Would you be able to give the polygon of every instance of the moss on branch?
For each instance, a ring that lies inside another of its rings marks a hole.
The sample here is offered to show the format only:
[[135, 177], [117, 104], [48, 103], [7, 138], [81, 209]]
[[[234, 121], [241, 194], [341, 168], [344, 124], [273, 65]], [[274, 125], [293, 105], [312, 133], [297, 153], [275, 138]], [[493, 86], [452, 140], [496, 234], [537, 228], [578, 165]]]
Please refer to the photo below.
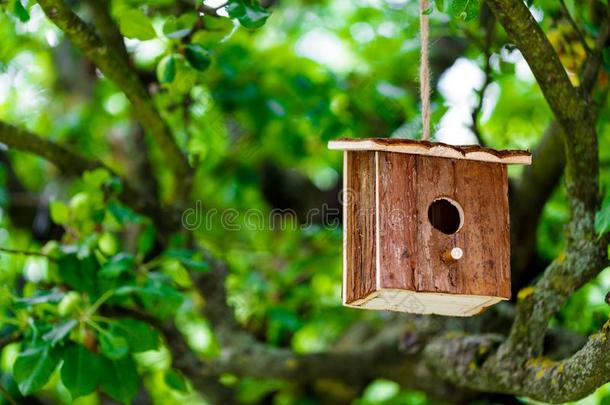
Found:
[[602, 269], [605, 258], [605, 244], [595, 237], [594, 220], [598, 205], [598, 152], [595, 116], [587, 97], [573, 87], [556, 52], [524, 2], [517, 0], [488, 0], [489, 7], [496, 15], [510, 38], [520, 49], [533, 72], [547, 101], [563, 130], [566, 161], [566, 186], [570, 203], [571, 215], [565, 260], [557, 261], [547, 269], [541, 280], [536, 285], [532, 295], [520, 301], [516, 319], [510, 336], [501, 351], [527, 357], [541, 353], [543, 339], [550, 319], [574, 291], [593, 277]]
[[[577, 352], [565, 360], [555, 361], [545, 357], [535, 357], [525, 360], [519, 357], [501, 357], [494, 355], [493, 349], [500, 338], [496, 335], [486, 335], [463, 337], [456, 337], [448, 335], [436, 339], [427, 346], [424, 355], [428, 364], [440, 377], [474, 390], [507, 393], [519, 396], [525, 396], [541, 401], [555, 403], [574, 401], [585, 397], [610, 380], [610, 346], [608, 328], [590, 337], [587, 343]], [[486, 352], [491, 354], [485, 357]]]

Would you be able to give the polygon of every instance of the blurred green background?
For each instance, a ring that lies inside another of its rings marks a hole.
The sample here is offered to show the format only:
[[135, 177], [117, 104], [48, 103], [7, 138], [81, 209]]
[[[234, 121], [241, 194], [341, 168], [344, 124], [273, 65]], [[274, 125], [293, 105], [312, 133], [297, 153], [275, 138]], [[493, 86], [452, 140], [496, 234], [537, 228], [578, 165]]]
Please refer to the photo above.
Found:
[[[285, 0], [268, 2], [270, 16], [262, 23], [197, 15], [194, 3], [183, 0], [112, 0], [111, 5], [137, 69], [196, 172], [192, 206], [201, 212], [235, 210], [236, 231], [222, 224], [220, 214], [195, 230], [197, 241], [230, 265], [229, 294], [238, 319], [261, 340], [302, 353], [322, 351], [341, 344], [340, 338], [357, 320], [368, 319], [380, 329], [392, 316], [341, 307], [341, 228], [325, 226], [316, 217], [310, 226], [300, 227], [310, 209], [339, 207], [343, 154], [327, 150], [327, 141], [341, 136], [418, 138], [421, 132], [417, 75], [419, 55], [417, 0]], [[172, 201], [171, 179], [154, 144], [143, 138], [127, 98], [70, 44], [33, 1], [10, 0], [1, 4], [0, 25], [0, 119], [99, 159], [129, 179], [141, 142], [148, 142], [153, 164], [150, 176], [160, 179], [162, 200]], [[455, 16], [440, 0], [431, 11], [431, 56], [433, 71], [433, 123], [436, 140], [456, 144], [482, 143], [493, 148], [534, 148], [553, 117], [525, 61], [497, 26], [490, 44], [478, 7], [474, 16]], [[56, 235], [63, 235], [60, 243], [90, 255], [99, 248], [109, 257], [120, 251], [130, 252], [138, 266], [145, 265], [155, 232], [150, 222], [115, 202], [108, 202], [99, 190], [108, 173], [94, 173], [75, 180], [66, 177], [40, 157], [5, 149], [0, 152], [0, 247], [49, 251], [57, 248]], [[189, 289], [190, 281], [181, 259], [167, 259], [152, 265], [168, 290], [157, 309], [171, 314], [201, 356], [216, 357], [219, 349], [206, 320], [194, 315], [199, 304]], [[0, 259], [0, 306], [55, 284], [57, 270], [45, 258], [1, 254]], [[586, 335], [597, 330], [608, 320], [608, 307], [603, 298], [610, 287], [610, 271], [606, 271], [574, 296], [553, 322]], [[205, 402], [196, 392], [175, 390], [167, 381], [168, 351], [162, 347], [133, 355], [144, 384], [154, 404], [193, 404]], [[585, 54], [556, 1], [534, 0], [530, 6], [576, 81]], [[318, 395], [284, 381], [237, 380], [228, 374], [223, 381], [237, 387], [244, 403], [307, 404], [324, 402]], [[539, 258], [549, 261], [561, 253], [568, 209], [562, 184], [546, 205], [537, 234]], [[354, 404], [434, 404], [421, 392], [404, 391], [392, 381], [376, 380], [352, 400]], [[610, 130], [606, 94], [595, 94], [602, 107], [599, 123], [603, 191], [610, 185]], [[100, 404], [97, 392], [74, 401], [56, 373], [37, 396], [48, 403]], [[293, 226], [250, 229], [248, 211], [254, 209], [266, 215], [274, 209], [293, 209], [296, 215]], [[2, 383], [8, 390], [15, 389], [10, 370], [21, 347], [17, 342], [2, 350]], [[587, 35], [591, 34], [589, 2], [568, 1], [568, 7]], [[44, 317], [44, 310], [30, 309], [0, 317], [3, 327], [22, 323], [33, 313]], [[610, 403], [610, 386], [604, 386], [581, 404]], [[201, 59], [185, 57], [186, 44], [197, 44]], [[85, 21], [91, 17], [87, 5], [70, 2]], [[35, 220], [30, 227], [18, 218], [32, 213]], [[355, 394], [336, 387], [336, 396], [349, 398]], [[522, 169], [511, 166], [510, 176], [517, 177]], [[204, 28], [189, 32], [196, 22]]]

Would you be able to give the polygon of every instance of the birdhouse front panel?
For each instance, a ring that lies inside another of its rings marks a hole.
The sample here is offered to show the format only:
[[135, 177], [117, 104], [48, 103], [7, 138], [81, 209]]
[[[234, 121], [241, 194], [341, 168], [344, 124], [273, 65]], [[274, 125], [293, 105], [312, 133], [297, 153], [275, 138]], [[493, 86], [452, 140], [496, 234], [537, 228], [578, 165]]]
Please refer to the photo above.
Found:
[[459, 147], [404, 140], [344, 140], [330, 146], [344, 151], [344, 262], [343, 299], [344, 305], [365, 308], [461, 316], [476, 314], [488, 306], [510, 297], [510, 242], [506, 163], [528, 163], [531, 158], [529, 153], [521, 151], [500, 152], [478, 147]]

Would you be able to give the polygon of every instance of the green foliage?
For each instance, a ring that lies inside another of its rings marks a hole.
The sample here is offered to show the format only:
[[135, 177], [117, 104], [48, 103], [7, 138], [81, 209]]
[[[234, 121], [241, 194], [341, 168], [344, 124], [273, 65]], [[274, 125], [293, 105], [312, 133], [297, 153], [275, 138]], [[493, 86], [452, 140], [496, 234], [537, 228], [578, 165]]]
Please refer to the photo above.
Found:
[[172, 370], [168, 370], [165, 374], [164, 379], [167, 385], [173, 389], [182, 392], [188, 392], [188, 386], [186, 380], [183, 376], [176, 372]]
[[465, 21], [469, 21], [477, 17], [479, 10], [480, 4], [479, 0], [450, 0], [449, 9], [448, 8], [449, 13], [452, 17], [461, 19]]
[[53, 221], [58, 224], [66, 224], [69, 220], [69, 209], [67, 205], [61, 201], [53, 201], [50, 205], [50, 214]]
[[20, 353], [13, 366], [13, 377], [18, 384], [20, 392], [24, 395], [28, 395], [41, 389], [48, 381], [60, 361], [60, 350], [40, 343]]
[[63, 356], [63, 363], [61, 367], [61, 378], [62, 382], [70, 392], [73, 399], [90, 394], [95, 390], [100, 380], [102, 371], [109, 372], [112, 370], [102, 370], [102, 362], [98, 356], [90, 351], [85, 347], [81, 345], [75, 344], [66, 349]]
[[30, 17], [29, 13], [26, 8], [25, 8], [21, 2], [21, 0], [14, 0], [14, 12], [17, 17], [21, 22], [25, 22], [29, 21]]
[[185, 13], [177, 18], [171, 15], [165, 22], [163, 26], [163, 32], [166, 37], [173, 39], [180, 39], [185, 37], [190, 34], [195, 23], [197, 19], [196, 14]]
[[111, 397], [123, 403], [130, 403], [138, 391], [138, 383], [139, 379], [135, 362], [130, 355], [121, 359], [103, 359], [102, 364], [103, 370], [101, 380], [101, 388]]
[[598, 211], [595, 220], [595, 228], [598, 234], [604, 234], [610, 232], [610, 193], [604, 199], [600, 211]]
[[[283, 226], [253, 226], [248, 211], [257, 211], [266, 221], [275, 208], [303, 204], [305, 212], [326, 202], [335, 206], [342, 168], [341, 154], [327, 150], [326, 141], [341, 136], [420, 136], [417, 84], [419, 3], [415, 2], [281, 2], [267, 9], [255, 0], [230, 0], [226, 6], [199, 14], [189, 2], [167, 1], [111, 0], [111, 13], [124, 37], [131, 62], [194, 171], [193, 189], [185, 209], [197, 210], [202, 221], [193, 229], [160, 229], [157, 218], [142, 215], [121, 202], [122, 193], [130, 190], [114, 174], [120, 174], [138, 191], [155, 181], [148, 199], [137, 200], [144, 205], [158, 195], [160, 206], [169, 208], [176, 199], [175, 184], [162, 158], [163, 152], [133, 119], [136, 108], [117, 86], [82, 57], [33, 2], [14, 0], [0, 5], [5, 13], [0, 13], [0, 119], [14, 123], [104, 163], [114, 170], [90, 170], [78, 178], [68, 177], [40, 159], [15, 151], [2, 151], [0, 173], [1, 247], [41, 252], [48, 257], [0, 256], [1, 338], [19, 332], [22, 341], [3, 350], [3, 377], [10, 375], [23, 395], [44, 393], [47, 402], [96, 401], [100, 391], [125, 404], [133, 400], [139, 388], [144, 386], [156, 404], [202, 403], [187, 376], [172, 368], [170, 352], [156, 325], [175, 322], [196, 354], [209, 360], [223, 354], [208, 320], [201, 315], [209, 301], [194, 290], [194, 278], [211, 269], [206, 252], [227, 264], [229, 274], [226, 283], [231, 307], [244, 328], [269, 346], [310, 354], [338, 347], [346, 330], [365, 319], [381, 330], [386, 315], [341, 308], [341, 229], [315, 221], [305, 228], [302, 219], [283, 215]], [[518, 51], [511, 48], [502, 30], [498, 29], [491, 47], [491, 85], [486, 93], [479, 127], [486, 145], [498, 148], [533, 148], [553, 116]], [[433, 38], [434, 77], [440, 80], [461, 62], [480, 74], [486, 65], [481, 44], [485, 36], [479, 0], [435, 0], [435, 12], [429, 7]], [[246, 379], [224, 374], [222, 382], [238, 391], [243, 403], [332, 403], [334, 398], [280, 380]], [[585, 334], [594, 332], [608, 319], [604, 297], [610, 286], [605, 273], [574, 296], [553, 322]], [[564, 188], [560, 185], [545, 207], [537, 236], [539, 260], [544, 262], [561, 255], [569, 212]], [[401, 390], [395, 382], [376, 379], [362, 393], [350, 392], [347, 400], [357, 404], [422, 404], [429, 401], [422, 393]], [[558, 32], [563, 14], [557, 1], [540, 0], [531, 4], [542, 11], [541, 25], [558, 49], [576, 48], [572, 31]], [[599, 135], [602, 185], [610, 186], [610, 112], [603, 94], [593, 94], [594, 102], [600, 105]], [[599, 29], [587, 3], [566, 2], [588, 39]], [[456, 114], [450, 97], [438, 87], [433, 93], [433, 124]], [[598, 233], [610, 230], [610, 201], [607, 197], [595, 219]], [[87, 23], [94, 23], [87, 2], [68, 2]], [[470, 99], [458, 114], [468, 120], [479, 95], [469, 87]], [[34, 205], [36, 217], [20, 218], [28, 204]], [[580, 58], [571, 54], [566, 57], [580, 69]], [[520, 168], [509, 168], [512, 179], [518, 177]], [[338, 395], [346, 390], [334, 387], [328, 391]], [[49, 223], [43, 203], [49, 199]], [[14, 190], [16, 180], [28, 191]], [[237, 213], [227, 225], [226, 212]], [[145, 150], [149, 161], [142, 163]]]
[[263, 26], [270, 15], [269, 11], [259, 5], [256, 0], [229, 0], [227, 8], [228, 13], [231, 18], [236, 18], [240, 23], [243, 26], [250, 29], [255, 29]]
[[156, 33], [149, 18], [141, 11], [136, 9], [126, 10], [119, 15], [119, 26], [122, 34], [127, 37], [142, 40], [149, 40], [156, 37]]
[[147, 324], [141, 321], [126, 318], [118, 320], [114, 325], [114, 328], [117, 334], [123, 337], [127, 343], [130, 352], [135, 353], [158, 349], [159, 343], [159, 337], [157, 331]]
[[51, 330], [42, 336], [43, 340], [47, 342], [49, 345], [54, 346], [58, 343], [64, 340], [72, 330], [77, 325], [77, 321], [74, 319], [70, 319], [61, 322], [58, 324], [53, 326]]
[[190, 44], [186, 46], [185, 52], [185, 56], [190, 65], [197, 70], [201, 71], [205, 71], [209, 67], [211, 63], [211, 59], [208, 51], [204, 49], [201, 45], [197, 44]]
[[171, 83], [174, 79], [176, 75], [176, 66], [175, 59], [174, 55], [168, 55], [162, 59], [159, 63], [157, 67], [157, 77], [160, 83], [164, 84]]

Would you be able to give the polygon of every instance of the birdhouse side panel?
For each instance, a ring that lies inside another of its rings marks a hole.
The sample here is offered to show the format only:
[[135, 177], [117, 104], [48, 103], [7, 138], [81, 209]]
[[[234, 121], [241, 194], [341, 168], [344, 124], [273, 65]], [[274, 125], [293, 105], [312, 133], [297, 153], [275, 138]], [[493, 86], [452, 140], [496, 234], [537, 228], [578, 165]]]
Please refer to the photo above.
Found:
[[376, 290], [376, 208], [375, 190], [376, 186], [375, 171], [375, 152], [365, 152], [345, 152], [344, 183], [343, 199], [344, 209], [344, 262], [343, 303], [350, 304], [364, 298]]
[[[392, 288], [423, 292], [505, 297], [510, 296], [508, 211], [506, 167], [500, 164], [393, 153], [379, 152], [379, 162], [380, 272], [381, 288]], [[447, 226], [456, 226], [457, 231], [445, 233], [433, 226], [431, 222], [431, 205], [437, 200], [455, 208], [455, 218], [443, 219]], [[455, 248], [459, 248], [464, 255], [458, 260], [447, 260], [447, 255]]]

